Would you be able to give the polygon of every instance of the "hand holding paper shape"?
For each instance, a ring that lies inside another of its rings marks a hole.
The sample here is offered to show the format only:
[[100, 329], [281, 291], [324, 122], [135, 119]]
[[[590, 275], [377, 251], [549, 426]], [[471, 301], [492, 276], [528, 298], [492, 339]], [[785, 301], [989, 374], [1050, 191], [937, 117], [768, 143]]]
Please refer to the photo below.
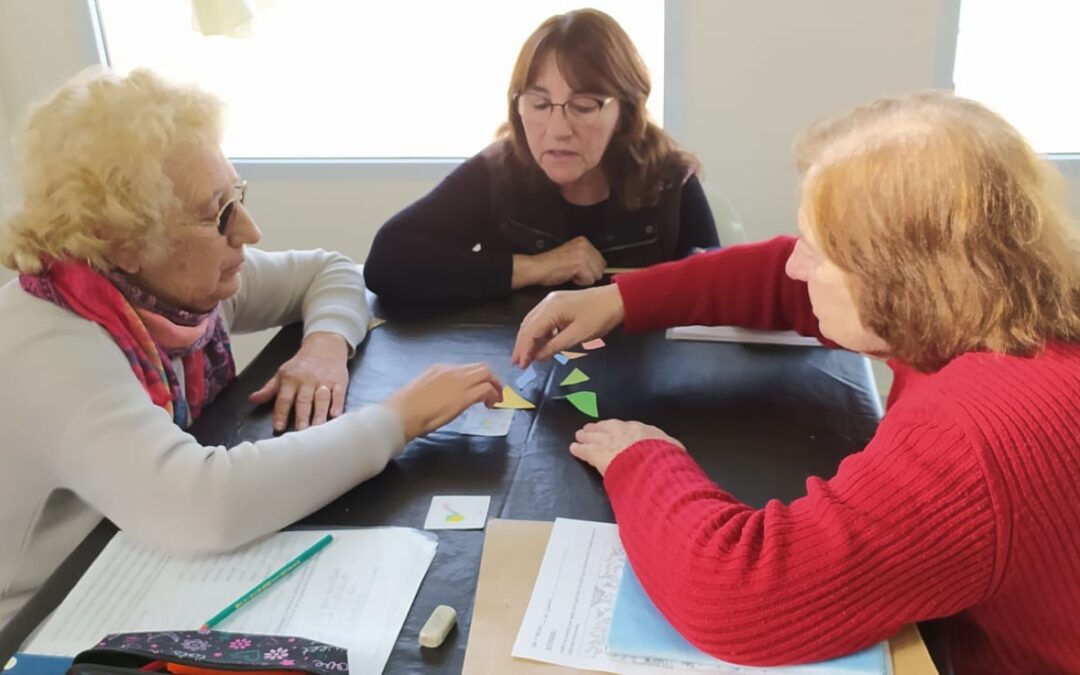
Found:
[[588, 381], [590, 379], [584, 372], [577, 368], [575, 368], [560, 384], [560, 386], [567, 386], [577, 384]]

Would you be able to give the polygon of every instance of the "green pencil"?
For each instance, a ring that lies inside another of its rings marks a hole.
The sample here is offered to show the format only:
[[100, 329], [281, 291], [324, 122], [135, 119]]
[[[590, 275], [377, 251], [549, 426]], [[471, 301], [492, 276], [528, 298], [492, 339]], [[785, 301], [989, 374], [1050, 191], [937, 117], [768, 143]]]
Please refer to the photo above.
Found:
[[310, 559], [323, 548], [333, 540], [332, 535], [328, 534], [322, 538], [272, 574], [256, 586], [216, 614], [202, 625], [200, 630], [205, 631], [214, 627], [248, 602], [271, 586], [286, 576], [304, 562]]

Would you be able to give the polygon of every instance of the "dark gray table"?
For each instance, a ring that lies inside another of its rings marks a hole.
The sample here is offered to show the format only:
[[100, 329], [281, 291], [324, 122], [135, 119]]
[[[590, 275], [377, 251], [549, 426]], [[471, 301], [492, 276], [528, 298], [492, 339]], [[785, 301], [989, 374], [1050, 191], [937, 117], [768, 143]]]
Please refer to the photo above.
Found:
[[[518, 413], [507, 438], [484, 438], [437, 432], [411, 443], [383, 472], [302, 521], [300, 525], [343, 526], [392, 525], [422, 527], [433, 494], [491, 494], [490, 517], [544, 520], [559, 516], [611, 521], [613, 516], [596, 471], [572, 458], [567, 449], [573, 434], [587, 419], [565, 401], [552, 399], [563, 376], [576, 364], [592, 377], [587, 387], [597, 391], [601, 417], [636, 419], [656, 425], [679, 439], [722, 487], [754, 507], [772, 498], [791, 500], [804, 494], [807, 476], [831, 476], [843, 457], [864, 447], [878, 422], [877, 395], [864, 358], [824, 348], [757, 346], [666, 340], [662, 334], [631, 336], [617, 332], [606, 339], [609, 346], [565, 367], [552, 361], [535, 365], [541, 377], [526, 390], [539, 407]], [[389, 321], [371, 333], [352, 362], [348, 409], [379, 401], [433, 363], [486, 361], [509, 383], [519, 371], [508, 364], [519, 320], [543, 295], [528, 291], [498, 302], [436, 305], [376, 303], [376, 313]], [[462, 667], [483, 540], [483, 531], [440, 531], [437, 554], [407, 619], [387, 667], [387, 673], [459, 673]], [[300, 328], [294, 325], [281, 331], [192, 429], [203, 444], [227, 444], [271, 436], [270, 409], [253, 407], [246, 399], [299, 347]], [[58, 604], [115, 531], [105, 522], [83, 544], [0, 634], [0, 664], [45, 613]], [[459, 611], [459, 626], [438, 650], [419, 649], [416, 635], [433, 607], [448, 603]]]

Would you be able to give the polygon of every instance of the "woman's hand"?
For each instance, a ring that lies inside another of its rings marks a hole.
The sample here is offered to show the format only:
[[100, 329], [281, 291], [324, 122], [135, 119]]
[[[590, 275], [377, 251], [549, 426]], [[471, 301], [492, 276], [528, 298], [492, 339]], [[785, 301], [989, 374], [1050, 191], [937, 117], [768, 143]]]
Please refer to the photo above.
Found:
[[532, 361], [546, 359], [563, 350], [585, 341], [604, 336], [621, 323], [624, 317], [623, 300], [616, 284], [577, 291], [557, 291], [549, 294], [524, 319], [519, 330], [512, 355], [512, 362], [522, 368], [526, 368]]
[[459, 366], [435, 365], [390, 396], [384, 404], [396, 411], [403, 422], [406, 442], [441, 427], [459, 415], [471, 405], [481, 402], [490, 407], [502, 400], [502, 386], [499, 381], [485, 364], [477, 363]]
[[554, 249], [541, 254], [531, 255], [518, 254], [513, 256], [512, 289], [538, 285], [543, 286], [554, 286], [572, 282], [579, 286], [590, 286], [603, 277], [606, 261], [586, 237], [579, 236]]
[[686, 450], [682, 444], [658, 428], [635, 421], [607, 420], [597, 423], [589, 423], [576, 432], [576, 441], [570, 445], [570, 452], [576, 457], [592, 465], [603, 475], [612, 460], [628, 447], [641, 440], [654, 439], [666, 441]]
[[293, 358], [283, 364], [272, 378], [260, 389], [249, 396], [256, 405], [266, 403], [276, 396], [272, 422], [274, 431], [281, 432], [285, 430], [290, 410], [295, 406], [295, 427], [299, 430], [324, 423], [328, 419], [341, 415], [344, 409], [348, 382], [348, 372], [347, 365], [349, 346], [344, 337], [336, 333], [316, 332], [305, 337], [301, 347]]

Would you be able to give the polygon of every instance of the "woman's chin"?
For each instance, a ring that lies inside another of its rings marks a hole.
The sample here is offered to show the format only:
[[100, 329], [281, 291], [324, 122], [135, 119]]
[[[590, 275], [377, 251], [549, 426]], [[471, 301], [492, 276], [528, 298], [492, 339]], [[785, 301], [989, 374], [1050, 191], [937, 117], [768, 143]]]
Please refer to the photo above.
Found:
[[542, 166], [545, 174], [552, 182], [561, 187], [575, 183], [582, 178], [583, 172], [579, 170], [568, 167], [556, 166]]

